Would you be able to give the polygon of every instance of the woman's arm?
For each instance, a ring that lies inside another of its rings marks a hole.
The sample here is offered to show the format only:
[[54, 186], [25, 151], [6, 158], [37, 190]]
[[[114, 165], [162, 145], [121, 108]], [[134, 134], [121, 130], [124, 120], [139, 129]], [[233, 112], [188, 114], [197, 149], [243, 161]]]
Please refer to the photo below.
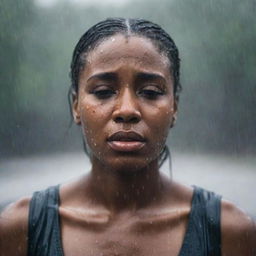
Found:
[[27, 242], [28, 220], [28, 215], [30, 198], [24, 198], [12, 204], [5, 209], [0, 215], [0, 256], [26, 256], [27, 252]]
[[246, 214], [231, 203], [227, 201], [223, 200], [222, 203], [221, 225], [222, 235], [222, 256], [256, 256], [256, 225], [254, 221]]

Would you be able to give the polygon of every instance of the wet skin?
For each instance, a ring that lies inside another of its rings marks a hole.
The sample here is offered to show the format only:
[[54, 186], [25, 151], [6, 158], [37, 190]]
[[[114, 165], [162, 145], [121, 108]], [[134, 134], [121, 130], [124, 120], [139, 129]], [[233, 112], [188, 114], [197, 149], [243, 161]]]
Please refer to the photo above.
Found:
[[[61, 225], [61, 237], [65, 256], [114, 255], [130, 256], [143, 255], [178, 256], [185, 234], [191, 207], [192, 189], [167, 178], [159, 172], [158, 159], [173, 121], [176, 117], [176, 105], [173, 95], [173, 80], [170, 70], [170, 63], [148, 39], [135, 36], [127, 37], [116, 35], [99, 44], [87, 57], [86, 68], [81, 71], [79, 82], [79, 91], [74, 99], [73, 110], [75, 122], [80, 125], [91, 151], [92, 170], [89, 174], [69, 183], [62, 185], [60, 189], [60, 205], [59, 210]], [[223, 200], [221, 217], [222, 251], [224, 256], [250, 256], [255, 255], [252, 251], [256, 242], [256, 232], [251, 221], [245, 214], [230, 203]], [[4, 211], [0, 219], [0, 256], [26, 256], [27, 244], [28, 209], [31, 198], [26, 198], [17, 202]]]

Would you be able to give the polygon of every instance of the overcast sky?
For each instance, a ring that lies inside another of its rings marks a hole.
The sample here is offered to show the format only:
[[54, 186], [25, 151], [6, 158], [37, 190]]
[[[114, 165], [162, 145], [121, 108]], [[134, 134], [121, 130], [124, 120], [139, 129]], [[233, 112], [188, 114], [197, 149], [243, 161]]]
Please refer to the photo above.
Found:
[[[67, 0], [70, 2], [75, 4], [92, 5], [101, 3], [102, 4], [113, 4], [120, 5], [125, 3], [131, 0]], [[64, 1], [62, 0], [35, 0], [35, 2], [41, 6], [48, 7], [52, 6], [53, 5], [57, 2], [60, 1]]]

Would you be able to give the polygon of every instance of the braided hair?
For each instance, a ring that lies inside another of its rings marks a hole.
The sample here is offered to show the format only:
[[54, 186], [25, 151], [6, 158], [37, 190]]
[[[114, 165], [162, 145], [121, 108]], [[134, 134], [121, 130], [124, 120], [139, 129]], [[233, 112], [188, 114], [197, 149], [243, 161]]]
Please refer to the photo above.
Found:
[[[71, 103], [73, 96], [78, 93], [78, 85], [80, 72], [86, 67], [86, 61], [88, 53], [91, 51], [104, 40], [116, 34], [122, 34], [125, 36], [141, 36], [148, 39], [156, 46], [160, 53], [164, 53], [170, 61], [170, 71], [174, 80], [174, 86], [173, 91], [176, 102], [178, 102], [181, 89], [180, 80], [180, 62], [178, 50], [174, 42], [167, 32], [166, 32], [158, 25], [146, 20], [142, 19], [109, 18], [96, 24], [84, 33], [78, 42], [73, 52], [70, 74], [71, 82], [71, 86], [69, 92], [69, 102]], [[165, 145], [159, 157], [159, 166], [161, 166], [168, 157], [169, 153], [168, 147]], [[85, 151], [88, 155], [88, 152], [85, 141], [84, 144]]]

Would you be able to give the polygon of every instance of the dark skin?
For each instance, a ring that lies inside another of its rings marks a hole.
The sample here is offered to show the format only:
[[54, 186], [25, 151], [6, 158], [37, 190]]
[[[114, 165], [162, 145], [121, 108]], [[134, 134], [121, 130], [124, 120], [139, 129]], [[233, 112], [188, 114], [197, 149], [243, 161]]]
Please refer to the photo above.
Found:
[[[78, 94], [74, 96], [73, 113], [75, 122], [82, 127], [83, 133], [91, 150], [91, 156], [92, 168], [90, 173], [71, 183], [63, 184], [60, 189], [61, 204], [59, 208], [62, 242], [65, 256], [114, 255], [145, 255], [178, 256], [185, 234], [190, 212], [193, 190], [166, 177], [158, 171], [158, 157], [163, 147], [170, 128], [176, 118], [177, 108], [173, 93], [173, 80], [170, 70], [169, 60], [146, 38], [134, 36], [128, 37], [117, 35], [100, 44], [88, 54], [86, 68], [81, 71]], [[248, 216], [229, 202], [223, 200], [221, 212], [222, 255], [229, 256], [255, 256], [256, 233], [254, 224]], [[29, 198], [25, 198], [8, 207], [1, 215], [0, 224], [0, 256], [25, 256], [27, 251], [27, 233]], [[109, 141], [110, 136], [119, 131], [139, 133], [143, 138], [142, 142], [127, 141], [123, 142]]]

